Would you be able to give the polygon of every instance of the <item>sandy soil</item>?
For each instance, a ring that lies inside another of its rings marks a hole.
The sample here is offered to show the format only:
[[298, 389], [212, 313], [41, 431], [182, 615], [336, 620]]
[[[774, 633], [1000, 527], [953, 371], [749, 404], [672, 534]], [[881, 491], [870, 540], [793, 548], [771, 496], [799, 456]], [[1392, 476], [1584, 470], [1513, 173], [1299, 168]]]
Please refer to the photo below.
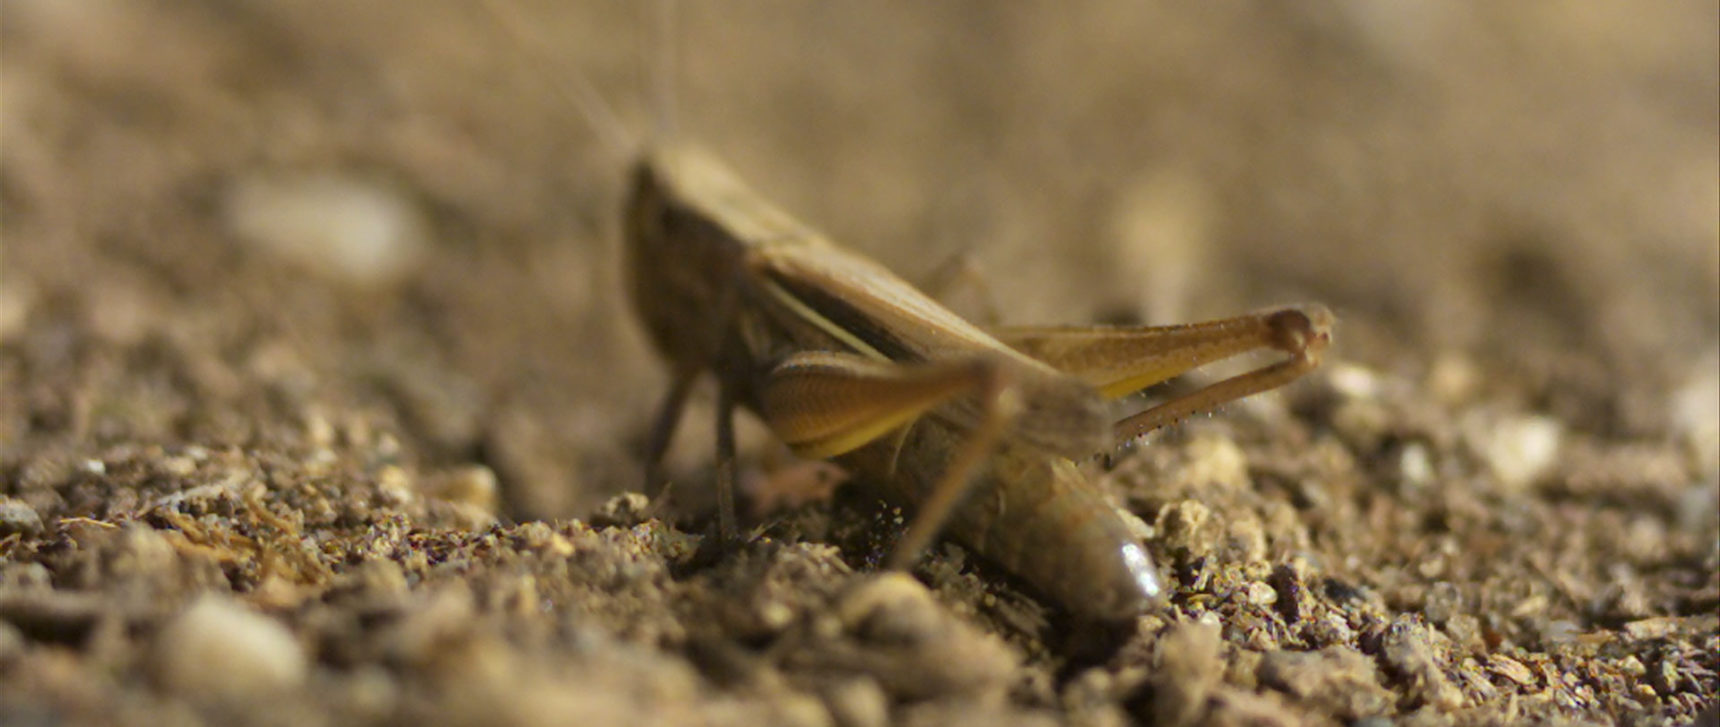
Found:
[[[1720, 635], [1720, 58], [1716, 2], [1208, 5], [1173, 3], [687, 4], [668, 43], [627, 2], [533, 3], [518, 9], [536, 40], [511, 34], [465, 3], [7, 2], [0, 107], [0, 724], [747, 724], [826, 725], [1678, 723], [1715, 717]], [[743, 434], [746, 514], [759, 539], [708, 564], [691, 558], [710, 524], [711, 394], [701, 390], [668, 462], [681, 504], [672, 522], [641, 521], [640, 452], [665, 378], [616, 285], [625, 142], [607, 138], [564, 93], [586, 77], [634, 138], [672, 128], [720, 154], [782, 206], [916, 280], [966, 252], [1010, 322], [1187, 321], [1310, 299], [1331, 305], [1341, 322], [1329, 365], [1308, 380], [1164, 433], [1088, 469], [1155, 533], [1145, 541], [1176, 589], [1170, 606], [1113, 630], [1076, 623], [971, 552], [944, 544], [909, 578], [871, 566], [900, 521], [856, 481], [823, 498], [753, 423]], [[680, 67], [668, 94], [649, 94], [652, 64]]]

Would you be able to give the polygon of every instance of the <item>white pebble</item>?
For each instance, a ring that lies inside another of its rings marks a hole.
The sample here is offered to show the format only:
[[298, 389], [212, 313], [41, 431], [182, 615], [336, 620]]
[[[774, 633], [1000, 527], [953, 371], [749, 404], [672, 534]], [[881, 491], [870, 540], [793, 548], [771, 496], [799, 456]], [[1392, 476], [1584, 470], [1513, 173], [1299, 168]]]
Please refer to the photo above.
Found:
[[162, 629], [153, 647], [159, 677], [165, 686], [185, 694], [228, 699], [240, 699], [297, 686], [304, 682], [309, 664], [302, 647], [284, 626], [224, 596], [207, 595], [200, 597]]
[[31, 311], [35, 306], [35, 289], [28, 281], [19, 279], [23, 276], [12, 276], [4, 286], [0, 286], [0, 341], [12, 341], [23, 332]]
[[483, 465], [469, 465], [426, 479], [423, 486], [425, 492], [436, 499], [473, 506], [487, 513], [494, 514], [498, 508], [499, 496], [497, 480], [493, 470]]
[[862, 675], [833, 685], [824, 691], [825, 706], [836, 722], [844, 727], [882, 727], [889, 723], [889, 697], [874, 679]]
[[235, 184], [228, 199], [226, 214], [228, 225], [239, 238], [268, 253], [322, 274], [362, 284], [376, 284], [399, 278], [421, 258], [427, 226], [419, 212], [400, 192], [384, 185], [331, 173], [312, 174], [250, 177]]
[[1252, 582], [1247, 586], [1246, 597], [1249, 603], [1259, 606], [1266, 606], [1276, 603], [1279, 595], [1274, 588], [1264, 582]]
[[1427, 485], [1432, 481], [1435, 474], [1431, 458], [1426, 447], [1419, 443], [1407, 445], [1402, 451], [1399, 458], [1400, 477], [1405, 484], [1419, 487]]
[[1550, 417], [1535, 415], [1515, 415], [1495, 417], [1471, 417], [1466, 428], [1470, 446], [1482, 459], [1501, 485], [1511, 488], [1519, 488], [1529, 485], [1556, 461], [1564, 429], [1560, 422]]
[[1710, 352], [1693, 370], [1687, 380], [1672, 393], [1668, 408], [1673, 428], [1683, 436], [1695, 454], [1702, 472], [1711, 477], [1720, 470], [1720, 352]]
[[1380, 396], [1381, 385], [1379, 375], [1365, 367], [1348, 363], [1341, 362], [1333, 364], [1327, 375], [1328, 381], [1333, 389], [1346, 397], [1370, 399]]

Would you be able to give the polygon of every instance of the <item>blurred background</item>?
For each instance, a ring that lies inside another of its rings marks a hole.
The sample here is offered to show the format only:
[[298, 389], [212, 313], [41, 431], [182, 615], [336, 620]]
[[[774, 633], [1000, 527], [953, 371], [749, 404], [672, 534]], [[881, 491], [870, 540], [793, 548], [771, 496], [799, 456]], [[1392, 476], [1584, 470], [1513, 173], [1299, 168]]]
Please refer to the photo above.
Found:
[[[0, 433], [6, 459], [46, 447], [91, 452], [120, 441], [277, 444], [398, 437], [393, 455], [429, 467], [480, 461], [496, 471], [509, 518], [574, 516], [636, 481], [639, 443], [665, 381], [617, 288], [619, 206], [630, 149], [601, 135], [565, 92], [585, 77], [637, 140], [661, 133], [666, 88], [676, 134], [702, 142], [784, 208], [916, 281], [956, 254], [973, 255], [1010, 322], [1184, 322], [1289, 302], [1324, 301], [1341, 319], [1334, 359], [1402, 385], [1549, 415], [1589, 437], [1689, 441], [1710, 479], [1720, 394], [1720, 7], [1712, 0], [1655, 2], [1186, 4], [1182, 3], [679, 3], [668, 38], [634, 2], [526, 2], [511, 6], [531, 33], [511, 33], [472, 3], [12, 1], [5, 4], [0, 109], [0, 343], [9, 347]], [[687, 425], [675, 460], [686, 468], [708, 460], [708, 415]]]

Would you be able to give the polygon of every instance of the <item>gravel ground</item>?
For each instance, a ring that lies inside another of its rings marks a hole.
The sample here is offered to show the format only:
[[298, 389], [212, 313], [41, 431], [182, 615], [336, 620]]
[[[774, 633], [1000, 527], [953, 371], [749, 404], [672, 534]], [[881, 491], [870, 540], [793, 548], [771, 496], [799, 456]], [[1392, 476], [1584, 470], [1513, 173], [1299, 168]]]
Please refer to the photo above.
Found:
[[[667, 35], [628, 2], [530, 3], [514, 33], [470, 3], [16, 1], [1, 6], [0, 208], [0, 724], [775, 724], [807, 726], [1121, 724], [1715, 724], [1720, 641], [1720, 5], [1714, 3], [1328, 3], [1260, 6], [1117, 3], [685, 4]], [[984, 273], [950, 294], [964, 311], [990, 295], [1010, 322], [1176, 322], [1318, 299], [1339, 315], [1336, 347], [1311, 377], [1082, 466], [1153, 531], [1145, 542], [1175, 588], [1169, 606], [1115, 627], [1078, 623], [972, 552], [944, 543], [910, 576], [875, 569], [904, 516], [876, 502], [867, 483], [791, 460], [750, 420], [742, 430], [743, 510], [756, 539], [716, 559], [694, 558], [711, 522], [713, 394], [701, 389], [667, 462], [678, 504], [668, 520], [646, 519], [637, 489], [651, 413], [668, 380], [634, 323], [618, 284], [619, 209], [629, 151], [569, 99], [586, 78], [628, 133], [695, 137], [787, 209], [917, 281], [964, 254]], [[666, 94], [646, 90], [662, 66], [679, 68]]]

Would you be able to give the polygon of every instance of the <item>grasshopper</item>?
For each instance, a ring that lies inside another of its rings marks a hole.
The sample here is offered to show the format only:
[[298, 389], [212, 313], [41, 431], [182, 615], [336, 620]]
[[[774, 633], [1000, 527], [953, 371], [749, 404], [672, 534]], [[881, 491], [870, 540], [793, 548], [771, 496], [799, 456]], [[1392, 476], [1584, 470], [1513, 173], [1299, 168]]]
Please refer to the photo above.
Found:
[[[967, 321], [880, 265], [835, 243], [764, 200], [713, 156], [686, 142], [665, 141], [641, 152], [633, 164], [623, 226], [626, 279], [633, 307], [672, 375], [646, 444], [646, 486], [658, 488], [660, 464], [697, 379], [709, 373], [717, 382], [716, 460], [719, 538], [736, 539], [734, 418], [739, 407], [753, 412], [800, 457], [833, 459], [887, 500], [916, 512], [888, 560], [889, 568], [910, 568], [934, 538], [944, 534], [1013, 573], [1072, 614], [1098, 620], [1125, 620], [1165, 596], [1159, 574], [1118, 508], [1074, 462], [1235, 399], [1284, 385], [1315, 368], [1331, 340], [1332, 316], [1322, 305], [1292, 307], [1204, 323], [1155, 327], [1004, 327], [987, 330]], [[1215, 361], [1258, 349], [1278, 350], [1286, 357], [1113, 422], [1109, 402]], [[587, 110], [599, 107], [588, 84], [578, 100]]]
[[[1228, 401], [1283, 385], [1316, 367], [1331, 338], [1332, 315], [1321, 305], [1295, 307], [1199, 324], [1159, 327], [1019, 327], [984, 330], [951, 312], [875, 262], [840, 247], [757, 196], [716, 160], [696, 147], [671, 143], [645, 153], [634, 167], [625, 223], [628, 278], [636, 311], [672, 372], [672, 384], [656, 418], [646, 455], [654, 473], [698, 375], [712, 373], [718, 382], [717, 443], [719, 534], [733, 538], [734, 414], [737, 406], [752, 410], [800, 457], [834, 459], [890, 501], [918, 510], [888, 562], [892, 568], [908, 567], [940, 531], [1011, 571], [1075, 614], [1102, 619], [1125, 618], [1163, 595], [1158, 573], [1114, 505], [1073, 461]], [[1263, 347], [1289, 356], [1112, 423], [1107, 402], [1206, 364]]]

